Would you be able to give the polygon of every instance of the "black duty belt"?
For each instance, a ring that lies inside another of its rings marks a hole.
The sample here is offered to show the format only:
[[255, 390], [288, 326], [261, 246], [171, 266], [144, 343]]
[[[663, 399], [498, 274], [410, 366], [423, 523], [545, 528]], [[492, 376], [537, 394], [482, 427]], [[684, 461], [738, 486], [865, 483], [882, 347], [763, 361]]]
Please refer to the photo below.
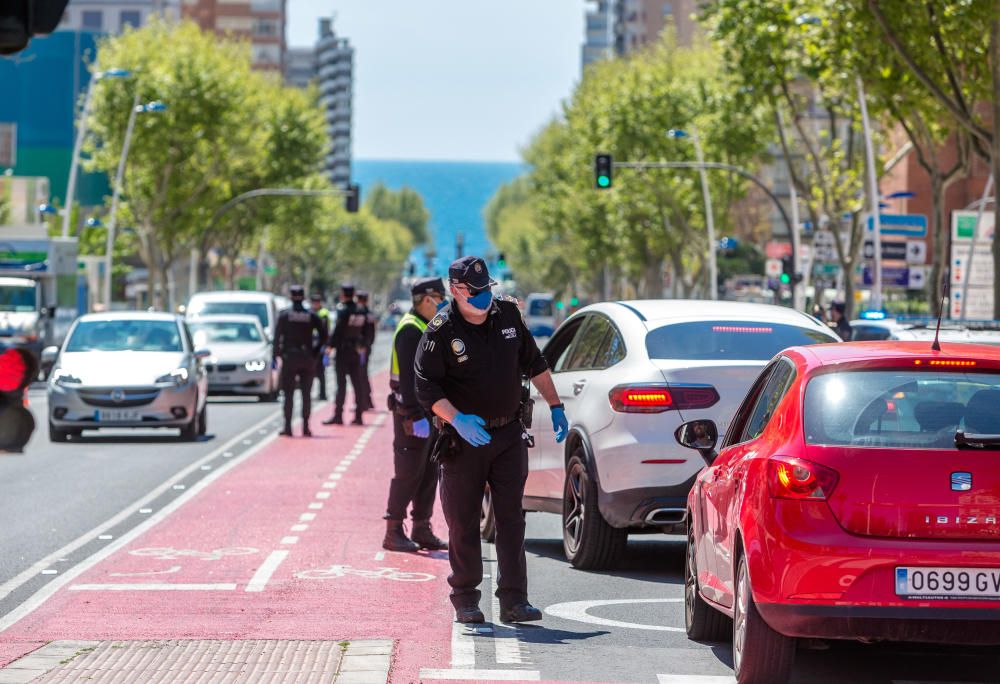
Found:
[[[499, 418], [487, 419], [485, 422], [485, 428], [489, 430], [495, 430], [506, 426], [518, 420], [519, 416], [515, 415], [515, 416]], [[431, 419], [433, 424], [436, 429], [440, 430], [445, 423], [437, 416], [435, 416]]]

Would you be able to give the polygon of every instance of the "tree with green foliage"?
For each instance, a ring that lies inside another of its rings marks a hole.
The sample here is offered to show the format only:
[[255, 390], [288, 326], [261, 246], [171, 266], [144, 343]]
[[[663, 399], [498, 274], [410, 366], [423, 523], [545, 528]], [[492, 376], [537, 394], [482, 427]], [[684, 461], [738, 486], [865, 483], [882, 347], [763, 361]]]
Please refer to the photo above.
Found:
[[428, 230], [428, 225], [430, 214], [424, 204], [422, 196], [414, 189], [407, 187], [403, 187], [398, 190], [391, 190], [384, 183], [378, 182], [366, 194], [364, 205], [372, 215], [380, 219], [395, 221], [404, 226], [411, 234], [416, 245], [426, 244], [430, 238]]

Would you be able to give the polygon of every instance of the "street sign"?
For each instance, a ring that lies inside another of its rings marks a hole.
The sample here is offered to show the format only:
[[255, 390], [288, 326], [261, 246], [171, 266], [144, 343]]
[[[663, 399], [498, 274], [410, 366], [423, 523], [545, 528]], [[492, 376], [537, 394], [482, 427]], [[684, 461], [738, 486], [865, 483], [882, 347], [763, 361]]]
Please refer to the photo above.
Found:
[[927, 277], [927, 271], [926, 266], [920, 265], [916, 265], [908, 267], [908, 279], [907, 288], [913, 290], [923, 289], [926, 287]]
[[768, 259], [779, 259], [792, 253], [792, 248], [789, 242], [768, 241], [765, 246], [765, 254]]
[[950, 258], [951, 314], [954, 319], [962, 316], [963, 289], [968, 275], [967, 303], [964, 314], [967, 319], [992, 319], [994, 302], [993, 292], [994, 274], [994, 261], [992, 251], [994, 231], [994, 213], [990, 211], [984, 212], [979, 223], [971, 270], [969, 266], [969, 254], [979, 212], [969, 211], [954, 211], [952, 215], [952, 241]]
[[[908, 254], [907, 247], [907, 242], [901, 241], [882, 240], [881, 248], [881, 256], [882, 260], [905, 260]], [[869, 259], [873, 258], [875, 253], [874, 240], [866, 240], [863, 247], [863, 254], [864, 258]]]
[[837, 262], [837, 256], [834, 233], [828, 230], [816, 231], [813, 237], [813, 247], [815, 260], [818, 262]]
[[[923, 237], [927, 235], [927, 217], [919, 214], [883, 214], [879, 213], [881, 236]], [[870, 215], [865, 215], [866, 233], [874, 233], [874, 223]]]
[[927, 245], [925, 241], [921, 240], [906, 240], [906, 261], [910, 264], [925, 264], [927, 260]]
[[[883, 287], [900, 287], [905, 288], [909, 286], [909, 269], [906, 267], [882, 266], [882, 283]], [[866, 286], [872, 286], [874, 282], [873, 273], [873, 268], [865, 264], [863, 271], [863, 284]]]
[[[974, 288], [970, 287], [968, 292], [969, 298], [965, 313], [966, 319], [979, 320], [990, 320], [994, 319], [992, 289]], [[961, 287], [954, 289], [951, 300], [951, 317], [956, 319], [962, 316], [962, 298]]]
[[782, 264], [782, 260], [779, 258], [767, 258], [765, 265], [765, 274], [767, 277], [776, 279], [780, 277], [783, 271]]

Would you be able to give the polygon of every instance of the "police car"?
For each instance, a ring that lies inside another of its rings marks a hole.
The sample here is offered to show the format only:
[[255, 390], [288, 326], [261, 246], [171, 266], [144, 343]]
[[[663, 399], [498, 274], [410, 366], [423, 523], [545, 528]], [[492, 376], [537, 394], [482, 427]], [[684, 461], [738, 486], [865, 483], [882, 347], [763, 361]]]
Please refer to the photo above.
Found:
[[[936, 319], [924, 317], [888, 317], [882, 311], [867, 311], [862, 313], [860, 318], [850, 322], [852, 330], [850, 341], [870, 341], [885, 340], [908, 341], [925, 341], [929, 343], [934, 339], [937, 323]], [[939, 339], [943, 342], [959, 342], [995, 345], [1000, 345], [1000, 321], [956, 321], [942, 320]]]

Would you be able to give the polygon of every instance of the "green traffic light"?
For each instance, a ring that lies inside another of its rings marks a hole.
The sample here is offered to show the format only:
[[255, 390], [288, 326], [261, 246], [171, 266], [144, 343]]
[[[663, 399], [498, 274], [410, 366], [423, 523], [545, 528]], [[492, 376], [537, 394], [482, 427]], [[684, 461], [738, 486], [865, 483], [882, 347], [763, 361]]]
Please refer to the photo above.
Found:
[[780, 278], [782, 284], [789, 284], [791, 279], [788, 273], [783, 273]]
[[609, 177], [605, 175], [600, 175], [597, 179], [597, 183], [600, 188], [606, 188], [610, 186], [611, 182]]
[[574, 297], [573, 296], [570, 301], [571, 306], [578, 306], [579, 302], [578, 298]]
[[561, 310], [566, 306], [562, 300], [556, 302], [556, 308]]

